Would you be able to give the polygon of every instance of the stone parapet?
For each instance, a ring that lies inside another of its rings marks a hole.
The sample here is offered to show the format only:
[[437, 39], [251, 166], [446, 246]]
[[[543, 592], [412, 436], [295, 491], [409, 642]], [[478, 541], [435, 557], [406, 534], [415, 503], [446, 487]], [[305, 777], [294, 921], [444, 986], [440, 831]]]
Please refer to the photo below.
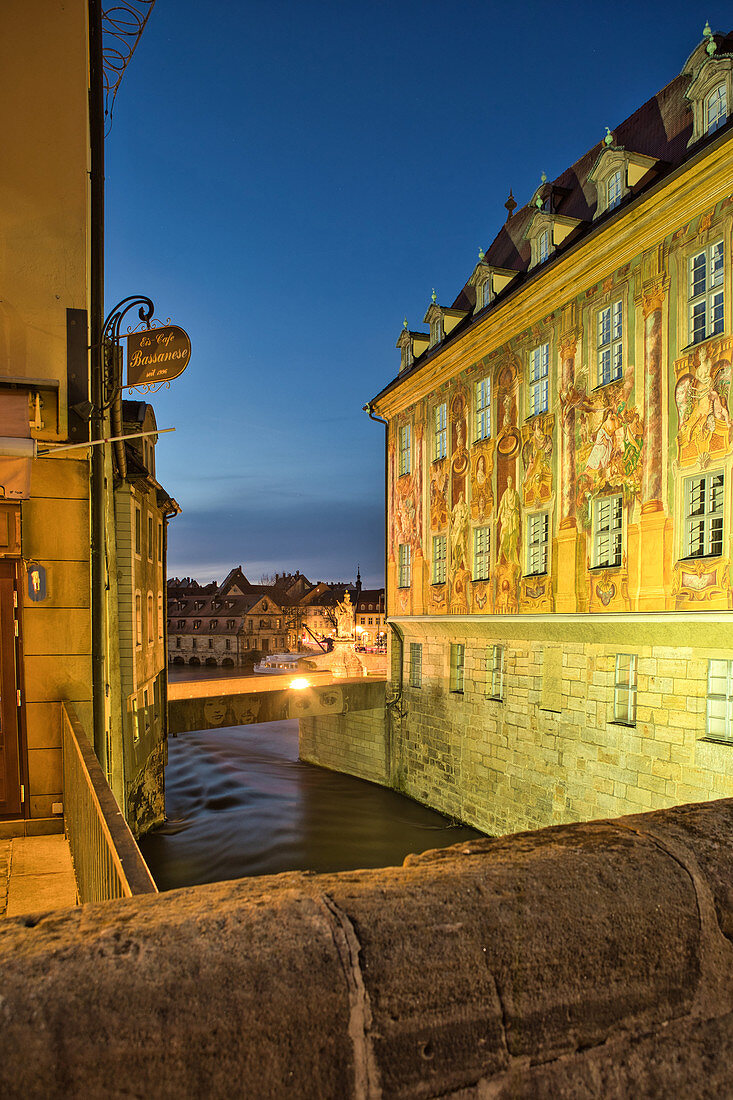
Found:
[[293, 873], [80, 907], [68, 913], [6, 919], [0, 927], [0, 970], [2, 974], [0, 1094], [12, 1098], [77, 1096], [373, 1098], [382, 1097], [529, 1098], [730, 1095], [733, 1090], [733, 895], [730, 888], [733, 841], [733, 801], [721, 801], [469, 843], [408, 858], [402, 868], [320, 875]]

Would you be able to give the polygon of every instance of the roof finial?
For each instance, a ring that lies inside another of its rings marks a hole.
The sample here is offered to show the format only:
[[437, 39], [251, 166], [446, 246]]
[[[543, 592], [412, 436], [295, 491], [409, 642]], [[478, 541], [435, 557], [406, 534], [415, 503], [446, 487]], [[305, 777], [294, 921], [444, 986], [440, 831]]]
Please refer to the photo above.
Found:
[[541, 183], [543, 184], [547, 182], [547, 177], [545, 172], [543, 171], [541, 174]]
[[513, 196], [512, 188], [510, 188], [509, 196], [507, 200], [504, 205], [508, 212], [507, 217], [507, 221], [511, 218], [517, 206], [517, 203]]
[[713, 37], [713, 33], [710, 27], [709, 21], [707, 21], [703, 30], [703, 37], [708, 39], [706, 46], [706, 51], [710, 57], [715, 53], [717, 47]]
[[437, 297], [436, 292], [434, 287], [432, 290], [431, 299], [433, 303], [437, 303]]
[[614, 137], [612, 132], [608, 126], [605, 127], [606, 132], [605, 136], [603, 140], [605, 145], [608, 147], [612, 145], [614, 140]]
[[485, 253], [484, 250], [480, 247], [478, 251], [479, 261], [483, 261], [485, 257]]
[[407, 331], [408, 329], [408, 321], [406, 317], [406, 315], [403, 320], [403, 329]]

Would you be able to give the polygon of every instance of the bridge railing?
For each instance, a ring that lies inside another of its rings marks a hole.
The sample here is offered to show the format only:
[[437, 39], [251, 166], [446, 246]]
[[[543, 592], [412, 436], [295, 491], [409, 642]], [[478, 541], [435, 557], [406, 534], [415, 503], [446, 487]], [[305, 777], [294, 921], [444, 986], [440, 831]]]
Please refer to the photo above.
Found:
[[100, 901], [146, 893], [158, 893], [157, 888], [107, 782], [97, 759], [72, 705], [62, 702], [63, 795], [65, 828], [71, 851], [80, 902]]

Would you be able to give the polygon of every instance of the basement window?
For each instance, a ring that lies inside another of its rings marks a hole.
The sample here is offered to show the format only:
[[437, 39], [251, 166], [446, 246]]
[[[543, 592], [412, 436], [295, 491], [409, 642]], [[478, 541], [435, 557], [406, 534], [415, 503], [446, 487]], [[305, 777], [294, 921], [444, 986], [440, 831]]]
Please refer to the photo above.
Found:
[[450, 649], [450, 681], [449, 688], [450, 692], [457, 694], [464, 694], [465, 644], [451, 644]]
[[422, 644], [418, 643], [410, 643], [410, 663], [409, 682], [411, 687], [416, 688], [420, 688], [422, 684]]
[[637, 669], [637, 658], [635, 654], [618, 654], [616, 657], [614, 695], [614, 722], [629, 726], [636, 726]]

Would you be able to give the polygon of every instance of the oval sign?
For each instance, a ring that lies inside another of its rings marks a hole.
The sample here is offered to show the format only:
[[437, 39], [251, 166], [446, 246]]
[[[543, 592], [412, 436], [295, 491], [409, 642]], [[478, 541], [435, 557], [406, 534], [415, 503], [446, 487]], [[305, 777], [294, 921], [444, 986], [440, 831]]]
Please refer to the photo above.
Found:
[[189, 335], [178, 326], [165, 326], [128, 334], [127, 339], [127, 387], [169, 381], [179, 376], [187, 367], [191, 354], [191, 345]]

